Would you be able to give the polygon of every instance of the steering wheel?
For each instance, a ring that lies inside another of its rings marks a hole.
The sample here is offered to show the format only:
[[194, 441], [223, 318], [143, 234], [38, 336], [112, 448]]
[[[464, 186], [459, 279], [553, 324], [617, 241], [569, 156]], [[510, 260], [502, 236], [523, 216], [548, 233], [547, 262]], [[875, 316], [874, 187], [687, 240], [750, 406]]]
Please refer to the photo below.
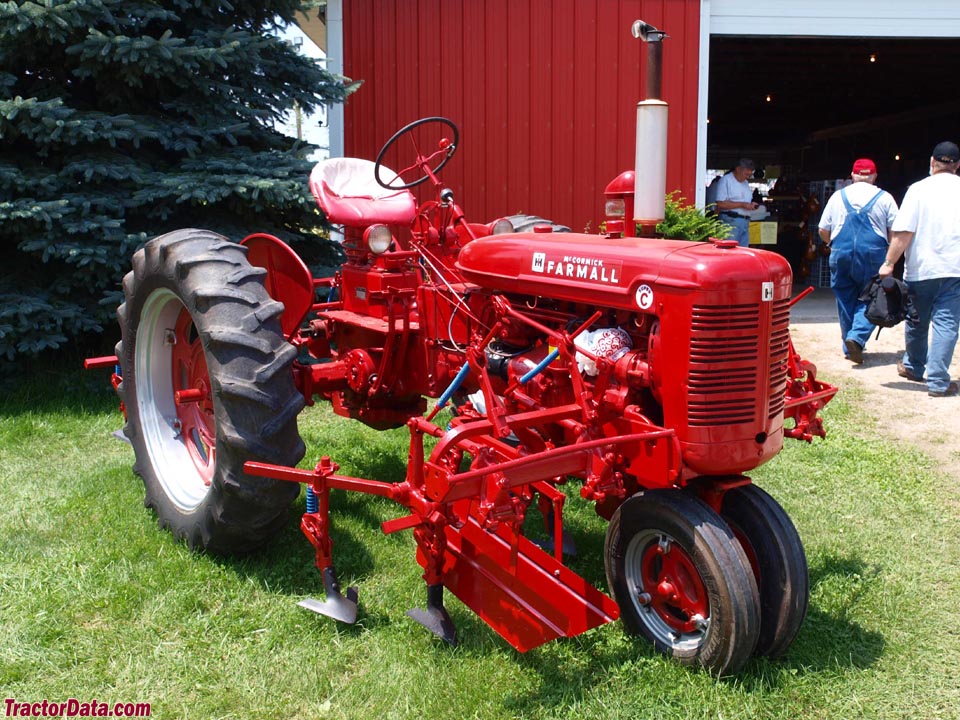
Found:
[[[412, 188], [428, 180], [443, 167], [455, 153], [459, 142], [459, 132], [457, 127], [451, 120], [441, 117], [428, 117], [412, 122], [395, 133], [385, 144], [376, 158], [374, 172], [377, 183], [387, 189], [396, 190]], [[397, 172], [396, 176], [385, 182], [381, 176], [382, 161], [386, 154], [403, 136], [409, 134], [416, 154], [416, 161], [411, 165]], [[422, 153], [414, 130], [426, 124], [438, 124], [447, 126], [452, 132], [453, 139], [442, 136], [438, 143], [438, 149], [426, 155]], [[423, 175], [410, 182], [403, 182], [403, 176], [418, 169]], [[433, 168], [430, 164], [439, 158], [439, 162]]]

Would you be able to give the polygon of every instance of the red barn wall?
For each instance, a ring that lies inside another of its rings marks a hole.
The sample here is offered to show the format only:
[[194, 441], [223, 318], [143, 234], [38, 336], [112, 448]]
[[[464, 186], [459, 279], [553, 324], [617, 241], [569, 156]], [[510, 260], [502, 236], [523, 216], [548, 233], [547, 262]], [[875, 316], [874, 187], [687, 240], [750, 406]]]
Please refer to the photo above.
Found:
[[646, 46], [629, 33], [633, 21], [639, 18], [670, 34], [663, 46], [663, 98], [670, 104], [667, 185], [692, 202], [695, 197], [700, 0], [344, 0], [344, 75], [364, 82], [345, 105], [345, 155], [374, 159], [381, 145], [401, 126], [421, 117], [440, 115], [451, 119], [460, 127], [460, 149], [441, 174], [472, 221], [520, 213], [540, 215], [582, 231], [588, 225], [594, 232], [603, 218], [603, 189], [611, 179], [634, 164], [636, 103], [646, 95]]

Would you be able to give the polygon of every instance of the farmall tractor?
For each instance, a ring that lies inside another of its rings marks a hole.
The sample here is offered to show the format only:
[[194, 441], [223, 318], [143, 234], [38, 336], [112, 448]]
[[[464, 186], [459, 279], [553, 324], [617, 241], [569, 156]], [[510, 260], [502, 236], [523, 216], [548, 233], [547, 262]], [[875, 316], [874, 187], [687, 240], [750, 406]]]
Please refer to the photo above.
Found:
[[[792, 273], [783, 257], [720, 239], [705, 243], [622, 236], [622, 225], [610, 220], [605, 235], [513, 231], [509, 222], [471, 223], [437, 176], [459, 146], [457, 128], [447, 119], [428, 118], [407, 126], [388, 141], [375, 162], [341, 157], [318, 164], [309, 185], [330, 222], [343, 226], [345, 262], [334, 277], [315, 279], [300, 258], [278, 238], [255, 233], [238, 244], [206, 230], [187, 229], [156, 237], [134, 255], [118, 314], [122, 335], [115, 358], [98, 358], [89, 365], [120, 364], [113, 377], [149, 505], [163, 525], [194, 547], [221, 554], [255, 550], [278, 532], [303, 483], [308, 494], [300, 528], [315, 548], [326, 599], [306, 599], [300, 605], [348, 624], [357, 618], [357, 588], [340, 588], [331, 536], [331, 489], [389, 497], [401, 512], [381, 526], [385, 534], [411, 529], [427, 589], [425, 606], [407, 614], [450, 643], [457, 637], [443, 600], [446, 588], [520, 652], [615, 620], [682, 662], [720, 674], [736, 672], [754, 654], [775, 657], [785, 652], [801, 626], [809, 600], [807, 565], [799, 534], [781, 506], [745, 475], [780, 452], [784, 436], [808, 440], [824, 434], [817, 412], [835, 394], [793, 350], [789, 334]], [[305, 453], [296, 418], [319, 397], [332, 403], [335, 413], [379, 429], [407, 427], [409, 438], [406, 478], [398, 483], [341, 475], [334, 459], [324, 457], [313, 469], [296, 468]], [[564, 565], [564, 500], [572, 491], [608, 520], [603, 558], [610, 596]], [[526, 537], [529, 514], [546, 522], [552, 542], [536, 544]], [[387, 169], [382, 158], [399, 151], [413, 158], [399, 173]], [[409, 188], [425, 182], [435, 198], [418, 204]]]

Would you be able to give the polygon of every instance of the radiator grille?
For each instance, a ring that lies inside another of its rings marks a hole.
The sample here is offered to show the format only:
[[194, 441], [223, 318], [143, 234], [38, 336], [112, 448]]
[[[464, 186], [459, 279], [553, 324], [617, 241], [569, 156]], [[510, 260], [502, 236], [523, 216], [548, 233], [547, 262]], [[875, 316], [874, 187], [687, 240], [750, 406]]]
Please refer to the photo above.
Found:
[[772, 420], [782, 413], [785, 401], [785, 394], [788, 371], [789, 337], [789, 300], [784, 299], [775, 303], [773, 311], [771, 332], [770, 353], [770, 368], [769, 407], [768, 418]]
[[[774, 303], [769, 354], [760, 346], [761, 328], [761, 305], [694, 306], [692, 316], [688, 386], [689, 390], [688, 423], [691, 427], [719, 426], [754, 422], [759, 408], [766, 408], [770, 420], [782, 411], [787, 371], [789, 300]], [[766, 373], [760, 370], [770, 362], [769, 385], [761, 391], [761, 385]]]

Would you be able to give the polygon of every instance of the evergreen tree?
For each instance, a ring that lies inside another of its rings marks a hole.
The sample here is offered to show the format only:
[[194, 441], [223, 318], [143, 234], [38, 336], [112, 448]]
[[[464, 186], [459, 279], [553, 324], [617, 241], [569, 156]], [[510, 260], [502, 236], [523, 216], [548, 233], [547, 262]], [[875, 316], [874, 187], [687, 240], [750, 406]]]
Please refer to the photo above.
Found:
[[343, 101], [346, 85], [271, 33], [308, 8], [303, 0], [19, 0], [0, 3], [0, 280], [0, 358], [31, 355], [110, 325], [120, 300], [119, 285], [133, 251], [151, 237], [179, 227], [204, 227], [238, 240], [253, 232], [270, 232], [293, 244], [310, 263], [332, 258], [333, 247], [316, 237], [322, 218], [307, 188], [309, 149], [275, 131], [273, 124], [296, 104], [309, 113], [321, 103]]

